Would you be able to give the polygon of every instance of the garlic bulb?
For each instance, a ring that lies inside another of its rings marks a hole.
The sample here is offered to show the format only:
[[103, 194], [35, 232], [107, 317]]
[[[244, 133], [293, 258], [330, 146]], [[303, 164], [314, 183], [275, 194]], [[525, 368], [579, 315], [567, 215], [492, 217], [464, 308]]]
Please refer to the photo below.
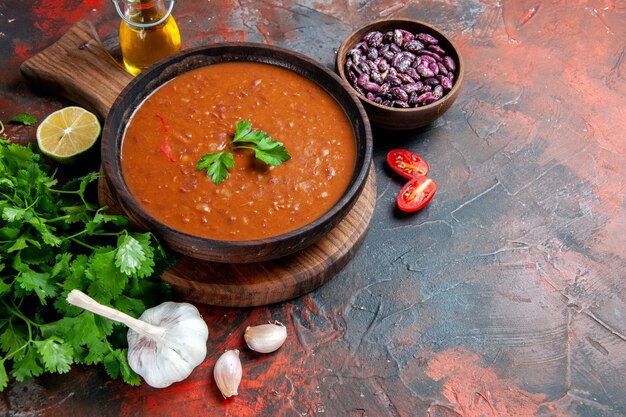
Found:
[[239, 349], [225, 351], [217, 361], [214, 368], [214, 378], [217, 385], [223, 396], [227, 398], [238, 395], [238, 387], [242, 378], [242, 366], [239, 357]]
[[99, 315], [124, 324], [130, 328], [127, 334], [128, 344], [128, 361], [131, 369], [144, 378], [147, 384], [156, 388], [163, 388], [186, 378], [206, 357], [206, 343], [208, 336], [208, 328], [198, 311], [193, 305], [186, 303], [165, 302], [153, 308], [147, 309], [137, 320], [124, 313], [98, 303], [79, 290], [72, 290], [66, 298], [69, 303]]
[[244, 334], [244, 338], [249, 348], [254, 351], [261, 353], [270, 353], [275, 351], [281, 347], [287, 338], [287, 333], [286, 328], [281, 322], [275, 322], [274, 324], [270, 323], [251, 327], [247, 327]]

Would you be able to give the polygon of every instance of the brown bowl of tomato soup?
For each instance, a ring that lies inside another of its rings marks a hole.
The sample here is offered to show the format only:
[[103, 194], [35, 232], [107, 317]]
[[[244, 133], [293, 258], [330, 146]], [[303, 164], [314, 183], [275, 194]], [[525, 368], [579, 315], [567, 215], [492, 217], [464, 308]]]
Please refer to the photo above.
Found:
[[153, 232], [174, 250], [182, 254], [208, 261], [238, 263], [265, 261], [288, 255], [306, 248], [339, 223], [351, 209], [362, 191], [371, 165], [372, 137], [367, 116], [355, 93], [335, 74], [319, 63], [301, 54], [278, 47], [251, 43], [225, 43], [186, 50], [161, 62], [135, 78], [118, 97], [105, 122], [102, 138], [102, 164], [108, 188], [136, 226]]

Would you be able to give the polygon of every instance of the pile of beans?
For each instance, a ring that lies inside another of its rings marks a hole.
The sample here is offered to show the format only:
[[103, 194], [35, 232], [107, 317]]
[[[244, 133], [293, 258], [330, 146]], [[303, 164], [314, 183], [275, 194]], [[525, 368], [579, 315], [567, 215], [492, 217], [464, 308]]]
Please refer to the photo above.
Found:
[[413, 108], [428, 105], [440, 99], [452, 88], [455, 81], [456, 63], [439, 44], [439, 40], [427, 33], [412, 33], [400, 28], [384, 33], [377, 31], [369, 32], [348, 52], [344, 68], [347, 77], [358, 92], [368, 99], [384, 106], [400, 108]]

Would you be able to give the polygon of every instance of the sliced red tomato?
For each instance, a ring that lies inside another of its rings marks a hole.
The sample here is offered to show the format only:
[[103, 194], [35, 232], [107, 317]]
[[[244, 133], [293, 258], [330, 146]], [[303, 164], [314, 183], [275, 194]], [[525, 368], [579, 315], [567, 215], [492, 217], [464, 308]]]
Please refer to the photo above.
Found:
[[429, 170], [429, 166], [427, 162], [418, 155], [410, 151], [403, 149], [396, 149], [389, 152], [387, 156], [387, 161], [393, 170], [405, 177], [410, 179], [427, 175]]
[[425, 176], [421, 176], [412, 179], [402, 188], [397, 197], [397, 205], [402, 211], [409, 212], [418, 211], [428, 204], [436, 192], [437, 186], [433, 180]]

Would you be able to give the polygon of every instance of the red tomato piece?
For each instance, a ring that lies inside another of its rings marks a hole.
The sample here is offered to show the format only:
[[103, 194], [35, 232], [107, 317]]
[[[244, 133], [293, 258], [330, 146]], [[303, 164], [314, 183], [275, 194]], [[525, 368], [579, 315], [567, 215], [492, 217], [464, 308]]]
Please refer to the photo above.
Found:
[[436, 183], [431, 179], [425, 176], [421, 176], [412, 179], [402, 188], [397, 197], [397, 205], [402, 211], [409, 212], [414, 212], [419, 210], [426, 206], [436, 193], [437, 187]]
[[387, 156], [387, 161], [393, 170], [405, 177], [410, 179], [427, 175], [429, 170], [429, 166], [427, 162], [418, 155], [410, 151], [403, 149], [397, 149], [389, 152]]

